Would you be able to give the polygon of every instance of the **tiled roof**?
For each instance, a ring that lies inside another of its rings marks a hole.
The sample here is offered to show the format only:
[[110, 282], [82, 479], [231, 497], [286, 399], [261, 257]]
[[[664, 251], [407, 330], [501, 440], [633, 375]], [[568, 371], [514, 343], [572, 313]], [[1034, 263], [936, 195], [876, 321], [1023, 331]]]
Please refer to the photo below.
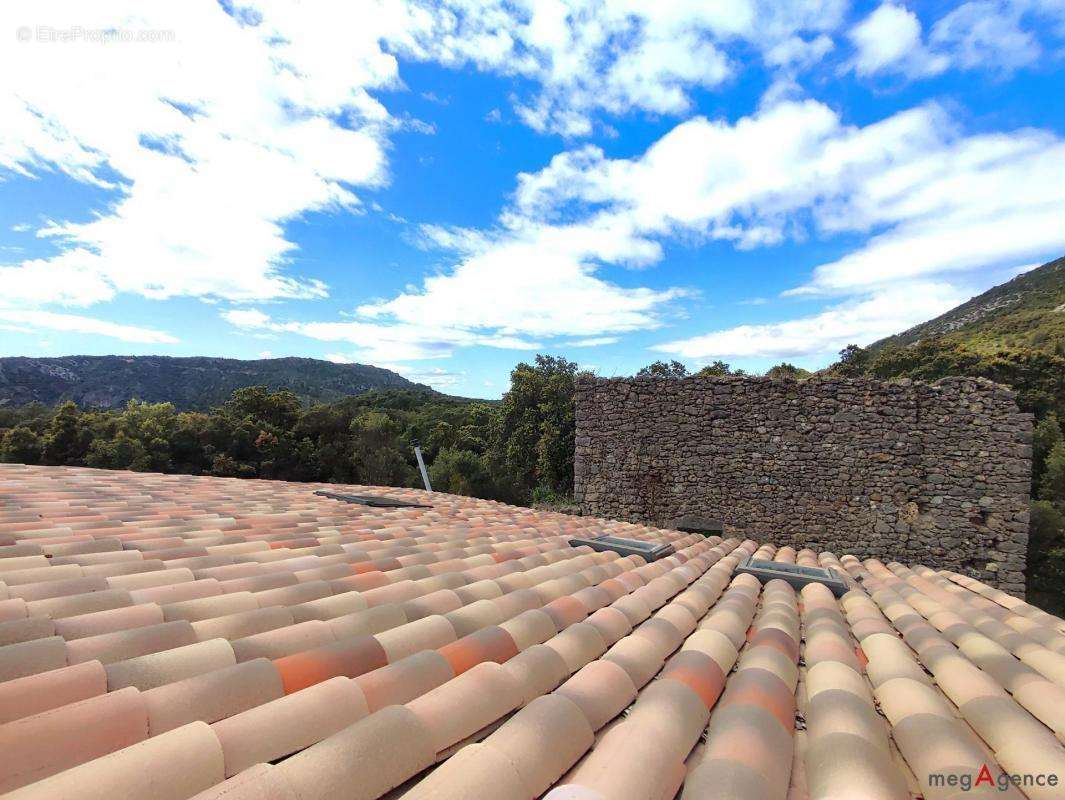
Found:
[[[858, 558], [537, 511], [449, 495], [366, 487], [345, 489], [430, 504], [431, 508], [373, 508], [314, 495], [315, 485], [0, 465], [0, 790], [12, 798], [319, 800], [330, 798], [666, 798], [839, 798], [1065, 797], [1065, 622], [961, 575]], [[801, 589], [734, 573], [745, 555], [839, 570], [851, 590], [838, 600], [819, 583]], [[653, 562], [568, 545], [569, 537], [604, 534], [674, 545], [675, 554]], [[986, 763], [990, 775], [1057, 776], [1055, 786], [960, 789], [962, 776], [975, 781]]]

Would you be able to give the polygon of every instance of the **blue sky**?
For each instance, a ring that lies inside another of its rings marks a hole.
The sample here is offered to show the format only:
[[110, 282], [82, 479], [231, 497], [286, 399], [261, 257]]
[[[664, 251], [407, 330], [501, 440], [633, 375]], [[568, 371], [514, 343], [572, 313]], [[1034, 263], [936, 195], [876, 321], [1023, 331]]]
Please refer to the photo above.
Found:
[[504, 392], [511, 366], [540, 352], [564, 355], [604, 375], [625, 375], [658, 358], [677, 358], [694, 369], [717, 358], [756, 372], [782, 361], [820, 368], [847, 342], [866, 343], [930, 318], [996, 283], [1065, 252], [1065, 2], [1058, 0], [885, 3], [772, 0], [636, 2], [355, 2], [332, 5], [282, 2], [148, 4], [103, 0], [99, 2], [6, 2], [0, 10], [0, 138], [0, 355], [129, 354], [208, 355], [250, 358], [294, 355], [383, 365], [450, 393], [490, 397]]

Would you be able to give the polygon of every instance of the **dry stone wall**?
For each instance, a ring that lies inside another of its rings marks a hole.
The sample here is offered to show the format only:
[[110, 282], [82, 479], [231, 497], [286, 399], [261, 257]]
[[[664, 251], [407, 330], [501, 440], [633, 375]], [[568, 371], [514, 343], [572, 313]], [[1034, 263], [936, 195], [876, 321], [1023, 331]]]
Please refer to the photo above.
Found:
[[1012, 391], [983, 379], [947, 379], [933, 384], [819, 377], [805, 381], [726, 377], [673, 379], [579, 379], [576, 401], [575, 499], [583, 513], [668, 526], [687, 516], [721, 520], [727, 531], [774, 542], [960, 571], [1018, 594], [1023, 593], [1027, 543], [1032, 417], [1018, 410]]

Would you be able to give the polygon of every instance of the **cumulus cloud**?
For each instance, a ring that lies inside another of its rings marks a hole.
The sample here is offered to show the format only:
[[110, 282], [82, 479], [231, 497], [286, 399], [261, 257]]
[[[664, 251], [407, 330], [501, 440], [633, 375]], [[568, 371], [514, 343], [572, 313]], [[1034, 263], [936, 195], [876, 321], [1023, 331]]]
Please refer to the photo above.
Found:
[[[719, 88], [757, 57], [776, 80], [757, 112], [735, 121], [688, 118], [636, 157], [611, 160], [600, 148], [575, 144], [537, 171], [520, 174], [511, 202], [488, 229], [422, 224], [415, 235], [420, 246], [445, 250], [450, 263], [417, 285], [335, 321], [281, 321], [246, 305], [223, 313], [232, 324], [254, 336], [295, 334], [352, 348], [363, 359], [392, 362], [436, 358], [473, 344], [529, 350], [541, 342], [604, 340], [666, 324], [671, 305], [691, 295], [687, 288], [617, 277], [612, 268], [653, 268], [673, 241], [721, 240], [748, 250], [808, 236], [876, 235], [847, 256], [818, 268], [802, 292], [868, 296], [897, 280], [918, 280], [979, 265], [1034, 260], [1061, 247], [1062, 160], [1058, 137], [1038, 130], [964, 137], [943, 110], [928, 104], [862, 127], [849, 126], [828, 105], [802, 99], [796, 76], [832, 53], [848, 15], [846, 0], [679, 0], [670, 3], [459, 0], [293, 5], [287, 2], [142, 4], [105, 0], [97, 3], [2, 4], [0, 27], [172, 32], [155, 42], [14, 42], [0, 49], [0, 179], [59, 173], [97, 189], [104, 205], [77, 221], [46, 223], [37, 232], [55, 254], [0, 265], [1, 309], [90, 306], [125, 293], [160, 299], [184, 296], [243, 304], [326, 297], [328, 286], [294, 268], [296, 244], [285, 231], [290, 222], [311, 212], [363, 213], [361, 192], [387, 183], [389, 136], [418, 120], [391, 116], [374, 92], [402, 88], [397, 59], [421, 60], [515, 76], [516, 115], [537, 130], [584, 136], [604, 113], [687, 114], [694, 91]], [[1014, 52], [1013, 68], [1039, 51], [1031, 21], [1062, 19], [1054, 0], [972, 0], [923, 31], [919, 19], [899, 3], [885, 3], [851, 31], [858, 72], [937, 71], [944, 60], [964, 68]], [[996, 8], [1003, 23], [985, 22]]]
[[[467, 378], [467, 373], [463, 371], [454, 371], [439, 367], [424, 368], [416, 367], [401, 363], [390, 363], [384, 362], [376, 365], [391, 370], [416, 383], [423, 383], [437, 389], [443, 389], [451, 387], [463, 382]], [[339, 364], [348, 364], [357, 363], [359, 356], [354, 354], [338, 353], [330, 353], [325, 356], [326, 360]]]
[[655, 262], [663, 237], [699, 235], [751, 247], [814, 235], [877, 234], [839, 261], [819, 268], [805, 290], [827, 292], [862, 290], [874, 285], [985, 266], [1002, 266], [1051, 255], [1065, 248], [1065, 228], [1052, 221], [1065, 215], [1065, 142], [1048, 131], [1026, 129], [998, 134], [964, 135], [944, 109], [932, 104], [903, 111], [864, 127], [845, 125], [837, 113], [822, 103], [786, 101], [730, 124], [698, 117], [678, 125], [635, 159], [609, 159], [597, 148], [585, 147], [559, 155], [539, 173], [520, 176], [513, 209], [518, 220], [546, 219], [570, 231], [582, 228], [625, 232], [613, 241], [627, 244], [613, 258], [638, 264]]
[[533, 129], [580, 137], [592, 132], [597, 111], [621, 116], [635, 109], [662, 114], [682, 114], [691, 108], [691, 93], [698, 88], [716, 90], [744, 68], [741, 60], [729, 55], [730, 48], [761, 55], [767, 65], [814, 63], [832, 47], [827, 34], [837, 29], [846, 15], [847, 0], [731, 0], [709, 3], [704, 0], [677, 0], [665, 4], [622, 0], [606, 3], [595, 0], [542, 0], [516, 3], [489, 0], [479, 3], [445, 2], [446, 14], [432, 13], [436, 5], [419, 4], [432, 24], [395, 43], [400, 52], [409, 57], [435, 60], [454, 65], [472, 64], [481, 69], [528, 78], [537, 87], [531, 96], [518, 98], [518, 117]]
[[[333, 10], [351, 18], [311, 29], [295, 9], [284, 3], [262, 2], [253, 23], [215, 3], [141, 4], [106, 0], [94, 3], [6, 3], [0, 6], [0, 27], [13, 37], [0, 51], [0, 119], [0, 178], [58, 172], [103, 190], [106, 205], [87, 221], [51, 223], [37, 232], [57, 246], [58, 255], [3, 267], [7, 303], [89, 305], [128, 292], [154, 298], [193, 296], [245, 300], [322, 297], [327, 289], [320, 281], [292, 273], [287, 266], [295, 246], [283, 232], [286, 222], [311, 210], [358, 210], [361, 204], [350, 187], [379, 185], [386, 177], [384, 150], [389, 115], [368, 90], [397, 84], [396, 59], [383, 51], [379, 39], [401, 25], [388, 2], [360, 12]], [[93, 41], [92, 34], [105, 29], [133, 35], [162, 34], [156, 41]], [[27, 25], [29, 41], [15, 42], [12, 31]], [[67, 41], [49, 40], [59, 35], [74, 35]]]
[[592, 337], [592, 338], [573, 340], [565, 343], [571, 347], [595, 347], [615, 344], [620, 341], [620, 337]]
[[957, 289], [947, 284], [924, 283], [880, 291], [869, 296], [834, 305], [819, 313], [772, 324], [743, 325], [654, 346], [653, 350], [689, 359], [710, 360], [720, 358], [795, 358], [833, 355], [850, 343], [865, 345], [937, 316], [966, 299]]
[[867, 17], [850, 30], [849, 36], [856, 50], [853, 67], [860, 76], [887, 70], [903, 71], [915, 74], [929, 74], [946, 69], [946, 59], [931, 57], [925, 50], [922, 43], [922, 25], [916, 14], [902, 6], [887, 2], [881, 5]]
[[339, 321], [279, 321], [256, 309], [236, 309], [222, 312], [221, 317], [246, 332], [267, 332], [275, 334], [293, 334], [322, 342], [339, 343], [355, 347], [354, 353], [331, 352], [326, 357], [339, 363], [356, 360], [379, 364], [384, 363], [446, 358], [451, 356], [456, 348], [480, 345], [505, 349], [534, 350], [541, 346], [537, 341], [491, 333], [479, 333], [468, 329], [428, 325], [380, 324], [354, 319], [346, 319]]
[[971, 0], [956, 7], [934, 22], [927, 36], [923, 35], [923, 26], [914, 12], [897, 3], [885, 2], [847, 32], [856, 52], [849, 64], [859, 75], [868, 76], [880, 73], [896, 73], [911, 79], [940, 74], [949, 68], [986, 71], [1004, 74], [1034, 63], [1039, 59], [1042, 49], [1035, 31], [1041, 29], [1048, 38], [1061, 38], [1065, 31], [1065, 6], [1055, 0]]
[[[1039, 3], [1030, 3], [1025, 0], [978, 0], [963, 4], [946, 15], [934, 25], [929, 41], [933, 47], [951, 54], [952, 64], [963, 69], [990, 69], [1002, 72], [1009, 72], [1037, 61], [1042, 51], [1034, 34], [1023, 27], [1022, 14], [1028, 10], [1041, 11]], [[1065, 21], [1065, 5], [1058, 4], [1057, 13]], [[1046, 10], [1054, 13], [1049, 2]]]
[[[611, 159], [595, 146], [582, 146], [555, 156], [541, 171], [520, 175], [511, 203], [494, 230], [422, 229], [427, 240], [456, 254], [455, 264], [395, 297], [358, 307], [354, 321], [300, 325], [318, 337], [394, 337], [395, 360], [430, 356], [421, 341], [432, 342], [438, 353], [469, 344], [509, 345], [511, 339], [548, 341], [565, 335], [583, 341], [663, 326], [669, 305], [691, 294], [684, 287], [624, 287], [603, 278], [604, 265], [646, 269], [659, 262], [671, 240], [719, 239], [743, 248], [842, 234], [873, 236], [838, 261], [821, 265], [795, 293], [849, 296], [851, 304], [833, 310], [832, 323], [854, 306], [863, 315], [877, 303], [884, 324], [870, 325], [866, 338], [911, 324], [910, 310], [898, 307], [890, 325], [885, 292], [907, 285], [922, 286], [945, 275], [978, 268], [1007, 266], [1057, 254], [1065, 245], [1065, 229], [1053, 222], [1065, 213], [1065, 144], [1051, 132], [1032, 130], [965, 136], [945, 111], [934, 104], [910, 109], [863, 127], [846, 125], [829, 106], [809, 100], [782, 102], [732, 123], [698, 117], [676, 126], [642, 154], [629, 159]], [[769, 333], [770, 337], [803, 328], [788, 327]]]
[[104, 336], [127, 342], [159, 344], [170, 344], [180, 341], [170, 334], [155, 329], [114, 323], [85, 316], [36, 310], [10, 310], [0, 309], [0, 320], [14, 324], [9, 329], [25, 332], [38, 331], [43, 329], [74, 333]]

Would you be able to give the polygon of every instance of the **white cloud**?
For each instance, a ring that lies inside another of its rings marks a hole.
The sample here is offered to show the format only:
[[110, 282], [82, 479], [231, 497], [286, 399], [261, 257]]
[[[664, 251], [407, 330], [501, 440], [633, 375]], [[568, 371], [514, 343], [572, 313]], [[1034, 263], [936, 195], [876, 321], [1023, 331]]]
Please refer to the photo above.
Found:
[[661, 238], [694, 235], [735, 242], [740, 247], [754, 247], [817, 235], [877, 233], [869, 241], [835, 263], [818, 268], [806, 291], [831, 292], [864, 291], [874, 285], [979, 267], [1009, 265], [1059, 254], [1065, 247], [1065, 142], [1048, 131], [1030, 130], [964, 136], [944, 110], [932, 104], [907, 110], [861, 128], [844, 125], [837, 113], [817, 101], [783, 102], [731, 124], [696, 118], [676, 126], [638, 158], [608, 160], [598, 148], [586, 147], [558, 155], [539, 173], [520, 176], [514, 203], [513, 226], [529, 225], [528, 219], [552, 221], [560, 230], [616, 230], [613, 262], [651, 263], [658, 257]]
[[402, 364], [386, 364], [378, 365], [389, 369], [416, 383], [426, 384], [436, 389], [445, 389], [460, 384], [466, 380], [468, 374], [464, 371], [452, 371], [440, 367], [424, 368], [417, 368]]
[[1042, 53], [1035, 30], [1042, 30], [1049, 38], [1065, 36], [1065, 6], [1058, 0], [971, 0], [951, 10], [933, 24], [926, 41], [922, 35], [922, 24], [915, 13], [898, 4], [886, 2], [850, 30], [849, 36], [857, 51], [849, 65], [859, 74], [867, 76], [883, 72], [900, 74], [912, 79], [938, 74], [949, 68], [1007, 73], [1036, 62]]
[[893, 3], [885, 2], [849, 32], [849, 36], [857, 51], [853, 65], [859, 75], [868, 75], [888, 69], [901, 71], [924, 72], [940, 70], [947, 65], [943, 62], [930, 62], [924, 51], [921, 39], [921, 24], [915, 13]]
[[[930, 35], [931, 44], [937, 48], [950, 53], [953, 64], [961, 69], [988, 69], [1006, 72], [1028, 65], [1038, 60], [1041, 50], [1033, 33], [1022, 28], [1021, 15], [1030, 4], [1026, 2], [1011, 2], [1000, 0], [977, 0], [963, 4], [949, 13], [935, 24]], [[1065, 20], [1065, 5], [1059, 4], [1058, 12]]]
[[271, 324], [271, 319], [268, 315], [261, 311], [256, 309], [233, 309], [222, 312], [221, 316], [227, 321], [236, 326], [242, 328], [261, 328], [266, 327]]
[[331, 321], [278, 321], [256, 309], [242, 309], [223, 312], [221, 316], [232, 324], [246, 331], [266, 331], [274, 334], [289, 333], [324, 342], [348, 344], [356, 348], [354, 354], [336, 352], [328, 354], [325, 358], [341, 363], [357, 360], [375, 364], [394, 362], [449, 358], [458, 347], [485, 346], [505, 349], [534, 350], [540, 347], [540, 343], [512, 336], [477, 332], [459, 328], [437, 327], [430, 325], [381, 324], [355, 320]]
[[[442, 389], [462, 383], [467, 378], [467, 373], [463, 371], [453, 371], [438, 367], [429, 368], [417, 367], [399, 363], [391, 363], [383, 362], [375, 365], [390, 370], [416, 383], [423, 383], [437, 389]], [[358, 361], [358, 356], [341, 353], [330, 353], [325, 356], [326, 360], [340, 364], [352, 364]], [[486, 380], [485, 385], [491, 385]]]
[[[690, 294], [682, 288], [623, 287], [601, 277], [603, 266], [649, 267], [662, 259], [666, 240], [721, 239], [749, 249], [812, 236], [875, 235], [839, 261], [821, 266], [798, 292], [880, 297], [898, 281], [921, 281], [950, 272], [1029, 261], [1065, 250], [1065, 228], [1053, 222], [1065, 213], [1065, 144], [1049, 132], [1024, 130], [1007, 134], [963, 136], [945, 111], [933, 105], [907, 110], [862, 128], [844, 125], [837, 113], [819, 102], [782, 102], [732, 123], [696, 118], [676, 126], [641, 155], [630, 159], [608, 159], [599, 147], [585, 146], [558, 155], [540, 172], [520, 175], [513, 201], [494, 230], [422, 228], [425, 241], [449, 248], [459, 256], [452, 268], [426, 278], [420, 288], [358, 308], [355, 322], [298, 323], [299, 332], [318, 338], [376, 342], [369, 351], [392, 360], [415, 360], [470, 345], [508, 346], [512, 338], [548, 341], [564, 335], [587, 341], [662, 326], [669, 304]], [[876, 331], [903, 327], [909, 319], [900, 310], [894, 323]]]
[[173, 344], [180, 340], [164, 332], [149, 328], [114, 323], [85, 316], [36, 310], [8, 310], [0, 309], [0, 320], [15, 324], [22, 331], [46, 329], [74, 333], [98, 335], [118, 339], [127, 342]]
[[653, 346], [653, 350], [689, 359], [709, 360], [721, 358], [791, 358], [824, 356], [836, 353], [848, 344], [865, 345], [937, 316], [966, 299], [956, 288], [942, 283], [923, 283], [879, 291], [867, 297], [831, 306], [820, 313], [778, 323], [740, 326]]
[[[690, 110], [692, 90], [718, 88], [743, 66], [727, 52], [731, 49], [762, 54], [769, 65], [778, 67], [790, 52], [797, 60], [811, 63], [828, 50], [821, 36], [839, 27], [847, 8], [847, 0], [673, 0], [664, 4], [622, 0], [606, 3], [595, 0], [543, 0], [515, 3], [489, 0], [477, 3], [447, 2], [445, 13], [430, 14], [431, 24], [395, 44], [408, 57], [437, 60], [452, 65], [472, 64], [484, 70], [519, 76], [537, 83], [538, 89], [532, 97], [518, 101], [518, 117], [535, 129], [582, 137], [592, 131], [595, 112], [623, 115], [635, 110], [676, 115]], [[795, 39], [806, 43], [801, 57]]]
[[[157, 298], [185, 295], [243, 300], [323, 297], [323, 283], [288, 272], [287, 263], [296, 246], [283, 234], [286, 222], [311, 210], [357, 210], [360, 203], [349, 187], [379, 185], [385, 178], [384, 139], [388, 130], [388, 113], [366, 90], [398, 84], [396, 61], [379, 43], [404, 22], [388, 2], [332, 9], [333, 25], [317, 25], [286, 3], [260, 2], [258, 25], [242, 25], [215, 3], [148, 4], [103, 0], [91, 4], [10, 2], [0, 5], [0, 27], [13, 37], [0, 51], [0, 119], [0, 174], [34, 176], [53, 171], [111, 191], [109, 204], [86, 222], [58, 222], [38, 231], [58, 245], [57, 256], [3, 267], [8, 303], [88, 305], [127, 292]], [[134, 42], [42, 41], [48, 30], [69, 30], [172, 31], [172, 41]], [[15, 43], [13, 30], [29, 25], [34, 40]]]
[[812, 280], [800, 291], [838, 293], [906, 279], [983, 268], [1009, 266], [1025, 261], [1036, 261], [1058, 256], [1065, 248], [1065, 143], [1047, 132], [1022, 130], [1011, 135], [993, 134], [940, 142], [930, 151], [893, 164], [864, 184], [864, 190], [839, 206], [839, 216], [831, 222], [840, 229], [865, 230], [889, 225], [888, 229], [836, 261], [817, 267]]
[[768, 50], [765, 56], [766, 63], [775, 67], [793, 67], [803, 69], [808, 68], [823, 59], [835, 46], [833, 40], [827, 34], [821, 34], [808, 40], [796, 35], [783, 40]]
[[420, 291], [406, 292], [389, 301], [364, 305], [357, 310], [361, 316], [388, 324], [444, 330], [485, 331], [504, 338], [525, 336], [550, 337], [565, 335], [586, 336], [658, 327], [661, 306], [684, 295], [683, 289], [623, 288], [596, 276], [596, 262], [626, 263], [658, 248], [636, 240], [617, 227], [588, 225], [565, 227], [531, 225], [504, 238], [485, 251], [462, 260], [450, 272], [425, 278]]
[[591, 338], [583, 339], [566, 342], [566, 345], [570, 347], [596, 347], [614, 344], [620, 341], [620, 337], [593, 337]]

